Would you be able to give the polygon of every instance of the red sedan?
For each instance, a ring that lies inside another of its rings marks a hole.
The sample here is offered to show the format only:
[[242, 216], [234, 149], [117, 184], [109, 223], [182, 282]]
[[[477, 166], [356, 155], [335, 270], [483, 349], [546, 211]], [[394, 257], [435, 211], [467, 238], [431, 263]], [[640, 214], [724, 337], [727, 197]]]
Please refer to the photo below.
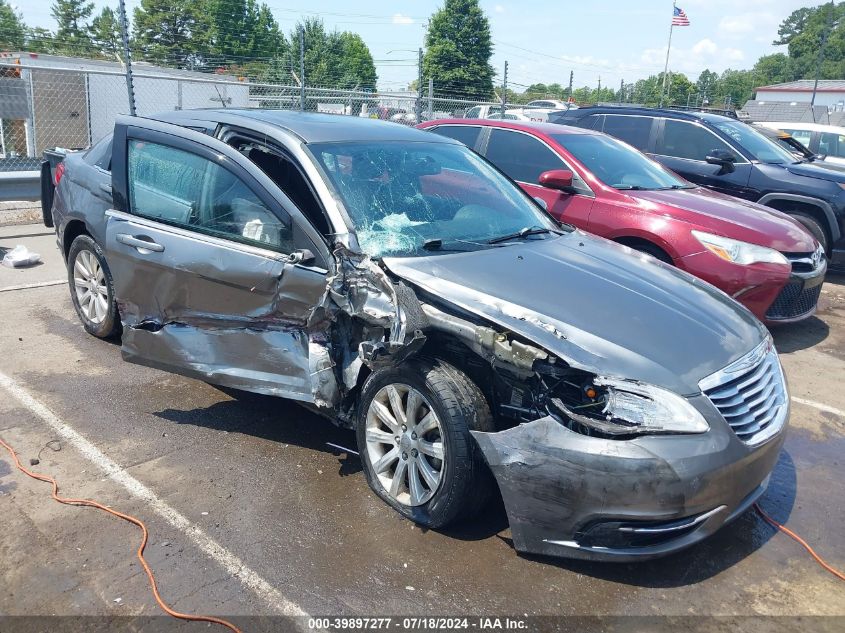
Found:
[[713, 284], [749, 308], [758, 318], [770, 324], [801, 320], [814, 314], [827, 267], [824, 253], [817, 241], [798, 223], [784, 213], [699, 187], [676, 175], [628, 145], [602, 133], [555, 124], [458, 119], [427, 122], [417, 126], [464, 142], [516, 181], [557, 219], [649, 254]]

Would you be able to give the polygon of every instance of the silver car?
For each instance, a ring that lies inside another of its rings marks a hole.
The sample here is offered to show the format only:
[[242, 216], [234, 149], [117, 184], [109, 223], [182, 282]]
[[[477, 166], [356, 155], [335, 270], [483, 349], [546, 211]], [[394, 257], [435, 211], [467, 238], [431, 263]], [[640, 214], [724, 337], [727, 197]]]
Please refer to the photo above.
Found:
[[703, 539], [747, 509], [764, 490], [781, 448], [789, 407], [784, 377], [767, 331], [747, 310], [713, 287], [650, 257], [553, 222], [521, 188], [457, 141], [400, 125], [352, 117], [259, 110], [204, 110], [119, 120], [112, 135], [85, 153], [70, 153], [59, 170], [52, 212], [59, 246], [66, 258], [72, 301], [86, 330], [97, 337], [121, 337], [124, 359], [225, 386], [297, 400], [337, 424], [356, 429], [364, 472], [375, 493], [408, 519], [435, 529], [475, 514], [498, 488], [506, 507], [517, 551], [614, 560], [642, 559], [675, 551]]

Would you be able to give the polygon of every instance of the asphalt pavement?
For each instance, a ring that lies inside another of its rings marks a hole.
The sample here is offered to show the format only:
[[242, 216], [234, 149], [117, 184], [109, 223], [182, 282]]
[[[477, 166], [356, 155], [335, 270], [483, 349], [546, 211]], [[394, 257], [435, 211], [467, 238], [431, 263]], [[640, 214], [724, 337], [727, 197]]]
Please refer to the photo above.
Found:
[[[151, 530], [147, 555], [165, 598], [178, 610], [230, 616], [280, 615], [498, 615], [845, 616], [845, 585], [820, 567], [792, 540], [773, 531], [752, 510], [699, 546], [662, 560], [636, 564], [602, 564], [519, 556], [512, 548], [503, 509], [495, 502], [478, 521], [443, 531], [424, 530], [401, 518], [369, 492], [357, 456], [327, 445], [355, 448], [353, 436], [291, 402], [231, 391], [121, 361], [120, 347], [85, 334], [69, 300], [65, 269], [50, 230], [38, 225], [0, 227], [0, 252], [21, 242], [42, 255], [45, 263], [22, 271], [0, 267], [0, 437], [17, 448], [25, 462], [39, 456], [36, 469], [56, 476], [65, 495], [91, 497], [143, 519]], [[49, 499], [49, 486], [21, 476], [4, 453], [0, 459], [0, 615], [74, 615], [132, 616], [160, 614], [135, 555], [139, 530], [95, 510], [58, 505]], [[831, 276], [825, 285], [818, 314], [809, 321], [773, 330], [794, 399], [787, 443], [761, 506], [798, 533], [834, 566], [845, 569], [845, 492], [841, 484], [845, 429], [845, 277]], [[740, 628], [759, 630], [753, 618]], [[209, 626], [185, 624], [185, 631]]]

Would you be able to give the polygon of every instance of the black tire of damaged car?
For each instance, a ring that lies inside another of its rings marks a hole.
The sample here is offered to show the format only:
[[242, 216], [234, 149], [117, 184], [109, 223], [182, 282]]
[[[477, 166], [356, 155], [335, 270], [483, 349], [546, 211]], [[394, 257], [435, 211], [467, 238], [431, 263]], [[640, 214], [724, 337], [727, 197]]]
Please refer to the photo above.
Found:
[[[480, 389], [461, 371], [438, 359], [420, 358], [401, 365], [378, 370], [369, 376], [362, 389], [357, 420], [357, 442], [368, 483], [377, 495], [402, 515], [426, 527], [437, 528], [472, 517], [484, 507], [494, 488], [494, 481], [481, 452], [469, 430], [495, 431], [488, 403]], [[417, 473], [424, 486], [418, 489], [416, 503], [411, 492], [411, 478]], [[432, 450], [422, 449], [423, 441], [429, 446], [439, 444], [443, 460], [432, 457]], [[401, 482], [390, 490], [398, 470]], [[437, 476], [437, 484], [431, 487], [432, 471]], [[427, 469], [428, 479], [422, 476], [422, 469]], [[422, 431], [418, 438], [414, 429]]]
[[[90, 236], [82, 234], [75, 238], [69, 250], [67, 260], [68, 281], [72, 302], [79, 318], [85, 330], [92, 335], [104, 339], [118, 336], [121, 331], [121, 324], [114, 294], [112, 276], [104, 255], [99, 245]], [[105, 309], [100, 305], [98, 310], [94, 302], [103, 301], [96, 296], [102, 292], [104, 286]]]

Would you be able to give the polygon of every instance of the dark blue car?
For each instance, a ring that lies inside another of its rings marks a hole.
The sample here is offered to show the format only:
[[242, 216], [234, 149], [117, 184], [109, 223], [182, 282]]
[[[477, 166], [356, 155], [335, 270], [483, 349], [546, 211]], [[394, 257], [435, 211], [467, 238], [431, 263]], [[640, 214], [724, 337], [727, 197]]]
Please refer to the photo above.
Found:
[[807, 228], [824, 247], [828, 257], [840, 267], [845, 266], [845, 171], [798, 158], [748, 125], [733, 118], [711, 113], [663, 109], [599, 106], [554, 113], [548, 118], [552, 122], [598, 130], [616, 137], [646, 153], [690, 181], [724, 193], [770, 206], [793, 216]]

